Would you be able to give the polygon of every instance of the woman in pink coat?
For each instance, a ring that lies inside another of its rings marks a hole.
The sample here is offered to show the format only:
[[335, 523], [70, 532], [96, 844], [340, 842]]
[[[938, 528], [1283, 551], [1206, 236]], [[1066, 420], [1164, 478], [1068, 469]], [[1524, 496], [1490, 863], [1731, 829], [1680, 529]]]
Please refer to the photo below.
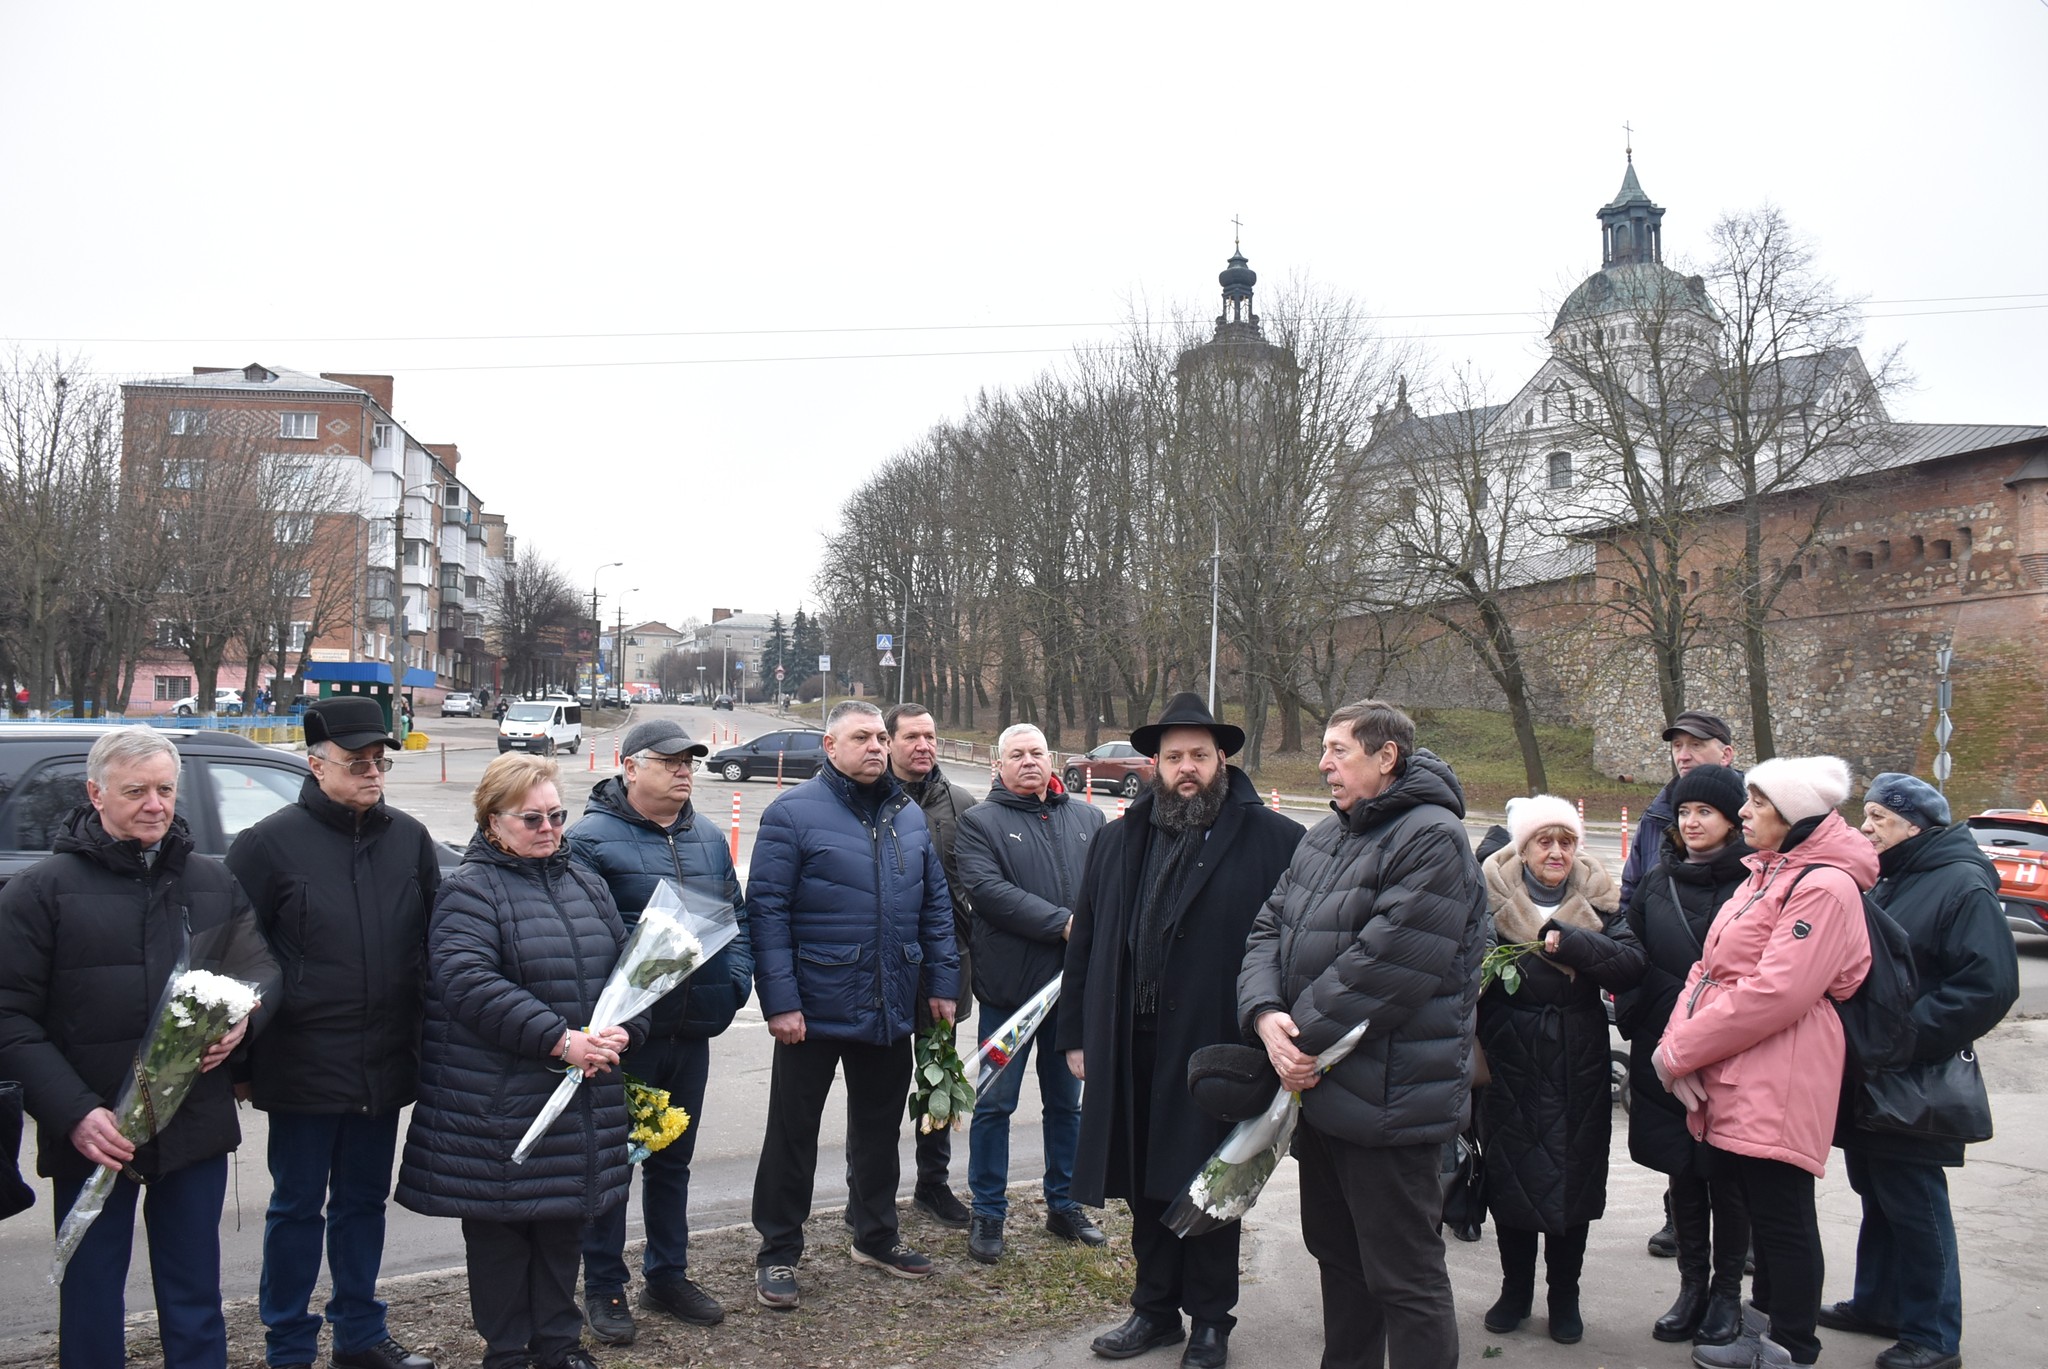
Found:
[[1751, 876], [1719, 911], [1654, 1057], [1658, 1075], [1688, 1107], [1690, 1129], [1709, 1148], [1709, 1164], [1741, 1185], [1750, 1208], [1756, 1267], [1754, 1301], [1769, 1317], [1768, 1335], [1744, 1335], [1728, 1345], [1695, 1347], [1693, 1361], [1701, 1369], [1733, 1369], [1815, 1363], [1821, 1347], [1815, 1333], [1824, 1265], [1813, 1197], [1833, 1136], [1845, 1057], [1844, 1034], [1834, 1005], [1860, 986], [1871, 959], [1860, 897], [1878, 878], [1874, 850], [1834, 811], [1850, 796], [1850, 771], [1838, 757], [1818, 756], [1766, 760], [1745, 775], [1748, 799], [1740, 814]]

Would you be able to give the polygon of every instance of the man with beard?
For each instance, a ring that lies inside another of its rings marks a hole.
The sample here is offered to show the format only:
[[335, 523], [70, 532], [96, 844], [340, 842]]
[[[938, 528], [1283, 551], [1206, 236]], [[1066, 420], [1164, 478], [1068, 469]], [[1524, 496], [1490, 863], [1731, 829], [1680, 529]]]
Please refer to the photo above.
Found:
[[1134, 731], [1131, 743], [1157, 761], [1152, 786], [1095, 843], [1075, 906], [1056, 1041], [1075, 1077], [1088, 1079], [1071, 1194], [1091, 1206], [1122, 1196], [1131, 1207], [1137, 1278], [1129, 1320], [1093, 1341], [1096, 1355], [1124, 1359], [1181, 1340], [1183, 1309], [1195, 1327], [1182, 1364], [1209, 1369], [1224, 1365], [1238, 1291], [1239, 1223], [1183, 1240], [1163, 1225], [1163, 1215], [1222, 1140], [1228, 1128], [1193, 1105], [1187, 1083], [1190, 1057], [1203, 1046], [1239, 1042], [1235, 993], [1245, 942], [1258, 910], [1287, 867], [1304, 828], [1264, 807], [1247, 775], [1224, 760], [1243, 746], [1243, 730], [1214, 720], [1198, 696], [1186, 692], [1171, 699], [1158, 722]]
[[[974, 990], [980, 1001], [976, 1035], [984, 1042], [1024, 1004], [1059, 975], [1089, 843], [1105, 824], [1100, 810], [1070, 798], [1056, 783], [1045, 737], [1035, 725], [1018, 724], [1003, 731], [997, 746], [997, 777], [986, 800], [961, 818], [957, 851], [960, 879], [972, 902]], [[1035, 1041], [1025, 1041], [1011, 1066], [977, 1100], [969, 1131], [969, 1178], [973, 1204], [968, 1254], [981, 1263], [995, 1264], [1003, 1255], [1009, 1169], [1009, 1125], [1019, 1097], [1024, 1066]], [[1107, 1239], [1068, 1194], [1079, 1129], [1080, 1086], [1048, 1046], [1036, 1053], [1045, 1164], [1043, 1188], [1048, 1210], [1046, 1230], [1061, 1240], [1101, 1246]], [[1063, 1008], [1056, 1003], [1040, 1032], [1054, 1032]]]

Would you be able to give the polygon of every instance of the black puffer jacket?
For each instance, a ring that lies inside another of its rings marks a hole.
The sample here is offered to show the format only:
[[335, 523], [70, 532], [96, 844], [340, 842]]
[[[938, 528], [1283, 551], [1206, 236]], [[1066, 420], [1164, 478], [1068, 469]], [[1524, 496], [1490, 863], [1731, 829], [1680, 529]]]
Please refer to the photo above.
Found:
[[1565, 884], [1564, 901], [1554, 909], [1535, 904], [1525, 886], [1520, 854], [1510, 846], [1490, 858], [1484, 867], [1496, 939], [1501, 945], [1540, 940], [1552, 929], [1561, 933], [1555, 955], [1526, 954], [1517, 961], [1522, 976], [1513, 994], [1498, 979], [1478, 1002], [1478, 1033], [1492, 1076], [1480, 1102], [1480, 1132], [1485, 1145], [1487, 1206], [1501, 1226], [1555, 1232], [1596, 1219], [1603, 1213], [1611, 1130], [1608, 1024], [1599, 989], [1634, 982], [1641, 972], [1641, 955], [1619, 914], [1616, 885], [1598, 859], [1581, 852]]
[[[958, 871], [956, 849], [960, 818], [977, 802], [969, 792], [952, 784], [936, 764], [922, 781], [897, 780], [923, 813], [947, 880], [953, 909], [957, 953], [960, 961], [956, 1021], [968, 1020], [973, 1011], [971, 933], [971, 900]], [[921, 1032], [932, 1023], [927, 999], [918, 999], [917, 1026]]]
[[[2018, 997], [2017, 952], [1998, 897], [1996, 871], [1963, 822], [1945, 828], [1927, 829], [1879, 854], [1880, 879], [1871, 894], [1909, 935], [1920, 992], [1912, 1013], [1916, 1028], [1915, 1063], [1929, 1063], [1968, 1048], [2000, 1021]], [[1854, 1129], [1846, 1106], [1838, 1115], [1837, 1144], [1871, 1156], [1951, 1166], [1963, 1164], [1964, 1146], [1959, 1142], [1925, 1140]]]
[[[278, 971], [244, 895], [220, 861], [194, 853], [185, 822], [175, 818], [153, 868], [145, 864], [138, 842], [113, 839], [90, 806], [72, 812], [48, 856], [12, 880], [0, 894], [0, 1077], [22, 1082], [27, 1110], [38, 1121], [38, 1169], [43, 1176], [82, 1179], [92, 1168], [68, 1137], [91, 1110], [112, 1105], [132, 1066], [159, 999], [183, 953], [188, 966], [255, 983], [268, 1004], [278, 993]], [[139, 1148], [132, 1167], [151, 1178], [235, 1150], [240, 1140], [230, 1070], [224, 1066], [202, 1074], [161, 1136]], [[261, 1032], [268, 1015], [266, 1006], [251, 1019], [250, 1032]]]
[[1684, 1106], [1658, 1081], [1652, 1059], [1693, 964], [1697, 962], [1717, 911], [1750, 875], [1742, 859], [1753, 852], [1738, 836], [1708, 863], [1687, 862], [1675, 828], [1663, 835], [1664, 858], [1646, 871], [1623, 915], [1629, 932], [1644, 953], [1641, 978], [1616, 990], [1616, 1024], [1630, 1044], [1629, 1086], [1632, 1094], [1628, 1128], [1630, 1157], [1640, 1165], [1668, 1174], [1698, 1174], [1699, 1146], [1686, 1127]]
[[1063, 970], [1068, 923], [1078, 895], [1091, 841], [1105, 823], [1101, 811], [1062, 792], [1050, 792], [1038, 798], [1013, 793], [997, 781], [986, 799], [961, 817], [956, 852], [959, 876], [972, 901], [972, 943], [975, 992], [987, 1007], [1008, 1011], [1020, 1006]]
[[[480, 832], [466, 849], [464, 863], [441, 887], [429, 934], [430, 984], [419, 1089], [395, 1196], [402, 1206], [427, 1215], [511, 1222], [593, 1218], [623, 1199], [628, 1181], [627, 1117], [619, 1074], [611, 1071], [588, 1079], [521, 1166], [512, 1164], [512, 1151], [564, 1074], [551, 1052], [568, 1028], [586, 1025], [627, 936], [603, 881], [572, 863], [564, 850], [544, 859], [520, 858], [491, 846]], [[646, 1019], [627, 1024], [634, 1044], [645, 1036]]]
[[739, 931], [735, 939], [651, 1009], [651, 1040], [704, 1039], [723, 1033], [752, 993], [753, 959], [745, 904], [730, 851], [711, 823], [703, 821], [688, 802], [666, 829], [635, 810], [627, 799], [622, 779], [614, 777], [602, 781], [591, 791], [583, 817], [565, 835], [571, 858], [604, 880], [624, 921], [632, 927], [664, 878], [724, 901], [736, 908]]
[[1371, 1023], [1355, 1051], [1304, 1094], [1303, 1117], [1320, 1131], [1359, 1145], [1386, 1146], [1448, 1142], [1468, 1122], [1474, 1009], [1487, 920], [1484, 888], [1462, 823], [1463, 797], [1451, 768], [1427, 750], [1417, 750], [1388, 790], [1320, 823], [1296, 847], [1289, 869], [1255, 921], [1238, 986], [1239, 1020], [1246, 1040], [1256, 1040], [1255, 1021], [1266, 1011], [1289, 1011], [1299, 1029], [1299, 1048], [1320, 1054], [1360, 1021]]
[[382, 802], [363, 815], [334, 801], [308, 776], [297, 804], [276, 811], [239, 835], [225, 860], [250, 901], [284, 978], [269, 1024], [251, 1049], [246, 1071], [256, 1107], [314, 1114], [393, 1112], [415, 1100], [424, 991], [427, 921], [440, 876], [435, 846], [425, 826]]

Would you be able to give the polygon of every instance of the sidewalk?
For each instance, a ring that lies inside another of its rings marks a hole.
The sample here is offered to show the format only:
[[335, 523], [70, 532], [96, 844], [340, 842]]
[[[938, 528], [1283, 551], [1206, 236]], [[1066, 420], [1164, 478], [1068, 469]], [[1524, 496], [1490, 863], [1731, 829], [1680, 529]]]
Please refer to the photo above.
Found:
[[[1971, 1150], [1968, 1165], [1949, 1174], [1963, 1269], [1965, 1362], [1982, 1368], [2042, 1363], [2048, 1306], [2039, 1253], [2048, 1246], [2048, 1018], [2003, 1024], [1980, 1050], [1993, 1098], [1996, 1138]], [[1541, 1310], [1519, 1331], [1505, 1336], [1484, 1331], [1479, 1319], [1498, 1293], [1499, 1269], [1490, 1226], [1479, 1244], [1446, 1241], [1460, 1324], [1461, 1365], [1478, 1366], [1492, 1346], [1501, 1365], [1618, 1369], [1682, 1369], [1690, 1364], [1690, 1346], [1656, 1343], [1648, 1329], [1676, 1295], [1676, 1262], [1648, 1257], [1643, 1244], [1661, 1222], [1662, 1177], [1627, 1160], [1624, 1114], [1618, 1109], [1606, 1217], [1593, 1225], [1582, 1284], [1585, 1339], [1566, 1347], [1548, 1340]], [[1322, 1350], [1318, 1269], [1300, 1242], [1297, 1166], [1284, 1161], [1246, 1225], [1243, 1289], [1230, 1349], [1233, 1369], [1301, 1369], [1318, 1364]], [[1835, 1151], [1817, 1195], [1827, 1262], [1826, 1301], [1849, 1296], [1860, 1207]], [[1087, 1347], [1103, 1325], [997, 1361], [992, 1369], [1048, 1369], [1098, 1363]], [[1888, 1341], [1824, 1331], [1822, 1366], [1867, 1366]], [[1156, 1367], [1177, 1364], [1178, 1349], [1156, 1351], [1130, 1363]]]

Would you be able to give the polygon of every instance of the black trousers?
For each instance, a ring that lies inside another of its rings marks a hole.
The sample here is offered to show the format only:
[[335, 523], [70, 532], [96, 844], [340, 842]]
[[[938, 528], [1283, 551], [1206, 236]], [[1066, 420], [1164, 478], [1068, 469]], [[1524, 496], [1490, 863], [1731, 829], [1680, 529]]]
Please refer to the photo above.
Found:
[[1791, 1164], [1714, 1150], [1713, 1181], [1731, 1173], [1740, 1187], [1749, 1216], [1756, 1268], [1752, 1295], [1758, 1308], [1770, 1314], [1770, 1338], [1788, 1351], [1795, 1363], [1813, 1364], [1822, 1346], [1815, 1333], [1824, 1275], [1824, 1254], [1817, 1223], [1814, 1175]]
[[1668, 1196], [1671, 1220], [1678, 1246], [1677, 1262], [1683, 1282], [1708, 1285], [1716, 1295], [1739, 1296], [1749, 1248], [1750, 1221], [1739, 1183], [1732, 1180], [1712, 1181], [1691, 1173], [1672, 1176]]
[[[1590, 1223], [1580, 1223], [1559, 1231], [1541, 1233], [1548, 1296], [1554, 1303], [1577, 1299]], [[1503, 1273], [1503, 1297], [1512, 1298], [1525, 1309], [1532, 1304], [1538, 1249], [1538, 1230], [1496, 1223], [1497, 1246]]]
[[798, 1264], [804, 1249], [804, 1225], [812, 1208], [820, 1120], [836, 1071], [843, 1071], [846, 1087], [848, 1158], [854, 1180], [848, 1210], [858, 1247], [872, 1254], [884, 1253], [899, 1240], [895, 1198], [899, 1177], [898, 1139], [910, 1088], [913, 1043], [908, 1037], [887, 1046], [812, 1037], [794, 1045], [774, 1045], [767, 1123], [752, 1198], [752, 1221], [763, 1239], [756, 1256], [757, 1267]]
[[1131, 1307], [1157, 1322], [1178, 1322], [1183, 1309], [1195, 1323], [1230, 1331], [1237, 1322], [1231, 1311], [1239, 1297], [1239, 1266], [1242, 1226], [1240, 1221], [1192, 1238], [1177, 1237], [1162, 1221], [1172, 1203], [1143, 1196], [1148, 1186], [1145, 1165], [1149, 1136], [1151, 1084], [1156, 1062], [1156, 1034], [1150, 1031], [1133, 1032], [1133, 1194], [1128, 1203], [1133, 1217], [1132, 1245], [1137, 1267]]
[[530, 1362], [542, 1369], [555, 1369], [580, 1342], [583, 1319], [575, 1298], [584, 1223], [580, 1218], [507, 1223], [465, 1217], [462, 1223], [474, 1327], [487, 1343], [483, 1369], [515, 1369]]
[[1456, 1316], [1440, 1227], [1442, 1196], [1440, 1143], [1370, 1148], [1322, 1134], [1304, 1119], [1293, 1143], [1300, 1168], [1304, 1243], [1320, 1264], [1325, 1334], [1321, 1369], [1455, 1369], [1459, 1354]]

